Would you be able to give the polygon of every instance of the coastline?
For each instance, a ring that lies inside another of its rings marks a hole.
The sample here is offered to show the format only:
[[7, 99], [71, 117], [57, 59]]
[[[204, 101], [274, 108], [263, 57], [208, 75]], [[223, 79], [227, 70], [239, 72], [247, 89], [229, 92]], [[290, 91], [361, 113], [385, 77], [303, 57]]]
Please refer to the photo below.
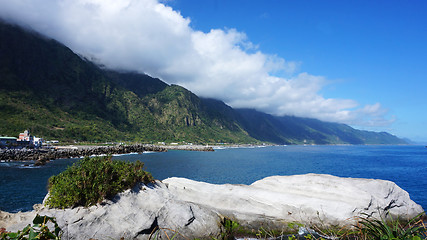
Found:
[[[195, 151], [210, 152], [217, 150], [241, 148], [260, 148], [276, 146], [289, 146], [287, 145], [283, 145], [267, 143], [259, 144], [230, 144], [226, 143], [222, 144], [213, 143], [204, 145], [199, 144], [195, 145], [191, 144], [151, 144], [107, 145], [66, 145], [29, 149], [25, 148], [21, 149], [4, 149], [0, 148], [0, 162], [27, 161], [35, 161], [34, 165], [37, 166], [44, 165], [51, 160], [75, 158], [110, 155], [137, 154], [147, 152], [166, 152], [169, 150]], [[352, 144], [326, 144], [318, 146], [352, 146]], [[377, 146], [390, 145], [388, 144], [362, 144], [366, 146]], [[316, 144], [295, 144], [301, 146], [316, 146]], [[397, 145], [389, 144], [393, 146]]]
[[78, 158], [88, 156], [113, 155], [149, 152], [165, 152], [169, 150], [205, 151], [214, 151], [212, 147], [209, 146], [191, 145], [163, 146], [146, 144], [134, 144], [130, 145], [104, 146], [76, 146], [72, 145], [66, 146], [58, 146], [54, 148], [26, 149], [0, 149], [0, 160], [5, 162], [14, 161], [35, 161], [35, 166], [43, 165], [52, 160], [67, 158]]

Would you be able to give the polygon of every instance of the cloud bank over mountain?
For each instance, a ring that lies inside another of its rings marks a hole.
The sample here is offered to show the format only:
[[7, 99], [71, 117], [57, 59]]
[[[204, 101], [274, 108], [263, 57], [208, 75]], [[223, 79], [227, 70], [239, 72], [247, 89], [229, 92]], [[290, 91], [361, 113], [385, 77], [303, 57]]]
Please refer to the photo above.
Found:
[[300, 63], [286, 60], [281, 57], [263, 53], [244, 33], [234, 29], [213, 29], [208, 32], [202, 32], [190, 26], [190, 19], [182, 16], [179, 12], [155, 0], [15, 0], [0, 0], [0, 17], [31, 28], [63, 43], [76, 52], [105, 65], [109, 68], [142, 72], [170, 83], [178, 84], [187, 88], [200, 96], [220, 99], [235, 108], [252, 108], [275, 115], [291, 115], [316, 118], [321, 120], [339, 122], [360, 126], [386, 126], [394, 120], [387, 118], [387, 112], [379, 103], [363, 106], [351, 99], [339, 99], [323, 97], [320, 92], [329, 83], [326, 78], [299, 71]]

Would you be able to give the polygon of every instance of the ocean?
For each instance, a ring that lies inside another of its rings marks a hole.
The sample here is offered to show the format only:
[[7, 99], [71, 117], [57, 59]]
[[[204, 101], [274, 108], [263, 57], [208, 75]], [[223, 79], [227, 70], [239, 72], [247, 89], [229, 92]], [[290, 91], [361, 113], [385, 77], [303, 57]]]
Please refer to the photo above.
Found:
[[[328, 174], [344, 177], [384, 179], [392, 181], [408, 192], [413, 200], [427, 210], [427, 148], [423, 146], [356, 145], [332, 146], [309, 146], [293, 145], [291, 146], [276, 146], [245, 148], [233, 148], [217, 149], [213, 152], [199, 152], [171, 150], [163, 153], [157, 152], [116, 156], [113, 158], [128, 161], [134, 161], [139, 160], [145, 163], [145, 169], [151, 173], [157, 179], [162, 180], [169, 177], [183, 177], [199, 181], [220, 184], [228, 183], [237, 184], [250, 184], [265, 177], [276, 175], [290, 175], [311, 173]], [[60, 173], [79, 159], [60, 159], [51, 162], [44, 166], [35, 167], [31, 164], [20, 162], [0, 162], [0, 210], [11, 212], [32, 210], [32, 206], [37, 203], [41, 203], [47, 192], [47, 180], [50, 176]]]

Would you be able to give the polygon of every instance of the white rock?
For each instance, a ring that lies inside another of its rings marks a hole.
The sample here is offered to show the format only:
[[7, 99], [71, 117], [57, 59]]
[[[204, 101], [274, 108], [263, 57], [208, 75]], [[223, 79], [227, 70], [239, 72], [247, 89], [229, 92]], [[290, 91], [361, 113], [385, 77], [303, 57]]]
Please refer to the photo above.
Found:
[[[218, 215], [207, 209], [191, 203], [181, 201], [171, 194], [165, 185], [158, 181], [154, 184], [149, 186], [141, 184], [132, 190], [128, 190], [119, 194], [111, 201], [107, 201], [103, 204], [87, 208], [81, 207], [63, 210], [44, 208], [27, 213], [25, 220], [21, 222], [16, 221], [0, 227], [6, 227], [8, 231], [14, 231], [21, 230], [25, 225], [30, 224], [36, 213], [53, 217], [55, 217], [58, 224], [63, 231], [63, 239], [119, 239], [123, 237], [125, 239], [148, 239], [152, 233], [159, 229], [158, 234], [172, 236], [176, 233], [181, 233], [174, 239], [179, 239], [181, 235], [189, 238], [202, 237], [217, 237], [220, 233], [220, 219]], [[14, 218], [18, 218], [20, 214], [15, 214]]]
[[7, 213], [9, 212], [0, 211], [0, 228], [5, 228], [9, 230], [10, 232], [10, 229], [16, 229], [14, 228], [21, 230], [25, 227], [30, 223], [31, 223], [34, 218], [37, 214], [33, 211], [29, 212]]
[[217, 185], [180, 178], [170, 178], [148, 186], [143, 184], [119, 194], [111, 201], [105, 201], [103, 204], [86, 208], [81, 207], [63, 210], [38, 207], [31, 212], [12, 214], [0, 211], [0, 228], [5, 227], [9, 231], [22, 230], [27, 224], [31, 224], [33, 218], [37, 214], [55, 217], [59, 225], [64, 232], [63, 239], [143, 239], [147, 239], [156, 227], [160, 230], [155, 233], [171, 238], [176, 234], [175, 239], [185, 239], [218, 237], [221, 229], [220, 222], [224, 217], [237, 221], [241, 225], [258, 229], [262, 226], [269, 228], [286, 228], [287, 222], [296, 222], [311, 226], [316, 225], [320, 226], [353, 224], [356, 216], [365, 213], [379, 217], [378, 212], [389, 211], [391, 215], [403, 218], [411, 218], [422, 212], [422, 208], [410, 199], [408, 193], [389, 181], [368, 179], [341, 178], [328, 175], [308, 174], [292, 176], [275, 176], [266, 178], [249, 185]]
[[297, 222], [312, 225], [324, 225], [322, 226], [353, 224], [361, 214], [367, 214], [379, 217], [378, 213], [389, 212], [393, 217], [410, 218], [415, 216], [423, 211], [422, 207], [411, 200], [408, 193], [394, 183], [389, 181], [369, 179], [341, 178], [329, 175], [308, 174], [304, 175], [267, 177], [250, 185], [232, 185], [228, 184], [218, 185], [194, 181], [182, 178], [171, 178], [164, 180], [171, 192], [182, 200], [201, 205], [214, 210], [222, 215], [235, 220], [243, 225], [256, 228], [264, 223], [283, 228], [284, 222]]

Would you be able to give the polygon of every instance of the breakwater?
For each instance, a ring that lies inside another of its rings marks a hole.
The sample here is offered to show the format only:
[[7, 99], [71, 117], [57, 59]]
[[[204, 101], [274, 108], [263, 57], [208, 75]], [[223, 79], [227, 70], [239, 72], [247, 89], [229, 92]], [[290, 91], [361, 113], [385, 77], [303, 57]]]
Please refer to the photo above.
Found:
[[214, 151], [213, 147], [209, 146], [199, 145], [163, 145], [162, 147], [168, 149], [173, 150], [177, 150], [194, 151]]
[[35, 165], [43, 165], [50, 160], [66, 158], [76, 158], [85, 156], [123, 154], [149, 152], [165, 152], [169, 150], [205, 151], [213, 151], [213, 147], [201, 146], [192, 146], [188, 145], [182, 146], [163, 146], [144, 144], [135, 144], [131, 145], [105, 146], [64, 146], [53, 148], [27, 149], [0, 149], [0, 160], [7, 161], [36, 161]]
[[139, 153], [147, 151], [160, 152], [165, 152], [168, 150], [163, 147], [152, 145], [135, 144], [133, 145], [105, 146], [89, 146], [69, 147], [65, 147], [33, 149], [4, 149], [0, 150], [0, 160], [9, 161], [36, 161], [35, 165], [42, 165], [51, 160], [65, 158], [76, 158], [86, 156], [116, 154]]

